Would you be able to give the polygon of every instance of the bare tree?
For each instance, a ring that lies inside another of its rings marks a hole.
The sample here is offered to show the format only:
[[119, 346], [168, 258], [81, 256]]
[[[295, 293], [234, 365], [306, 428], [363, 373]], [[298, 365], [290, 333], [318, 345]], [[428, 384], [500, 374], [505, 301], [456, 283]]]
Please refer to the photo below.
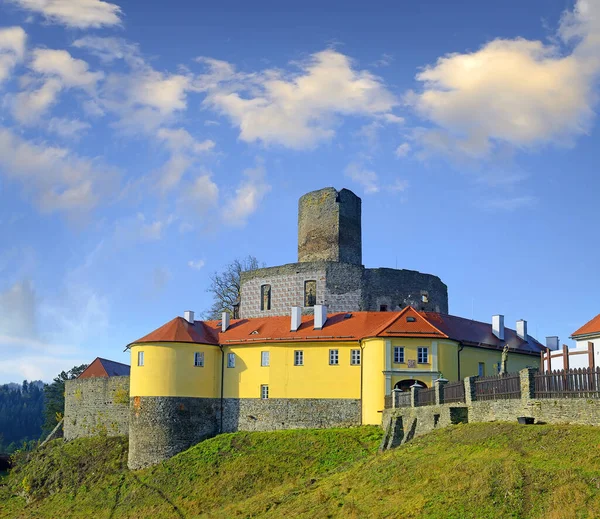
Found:
[[241, 259], [236, 259], [227, 265], [222, 272], [216, 272], [210, 276], [211, 283], [207, 291], [213, 295], [213, 303], [209, 309], [203, 313], [206, 320], [220, 319], [222, 312], [226, 311], [233, 315], [234, 306], [240, 301], [240, 280], [242, 272], [254, 270], [264, 267], [264, 263], [261, 264], [254, 256], [249, 255]]

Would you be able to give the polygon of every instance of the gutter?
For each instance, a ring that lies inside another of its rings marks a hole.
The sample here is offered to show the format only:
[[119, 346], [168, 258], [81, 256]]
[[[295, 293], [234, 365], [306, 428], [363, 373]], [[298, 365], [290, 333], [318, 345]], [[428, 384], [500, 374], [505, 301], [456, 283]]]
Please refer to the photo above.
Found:
[[224, 387], [225, 357], [225, 353], [222, 345], [218, 345], [221, 351], [221, 358], [222, 362], [221, 369], [221, 377], [220, 400], [220, 417], [219, 434], [223, 433], [223, 423], [224, 401]]
[[463, 343], [461, 342], [457, 351], [457, 378], [460, 382], [461, 378], [461, 374], [460, 359], [460, 354], [464, 348], [465, 347]]
[[360, 425], [363, 425], [363, 377], [364, 355], [364, 344], [360, 340], [359, 345], [361, 351], [360, 364]]

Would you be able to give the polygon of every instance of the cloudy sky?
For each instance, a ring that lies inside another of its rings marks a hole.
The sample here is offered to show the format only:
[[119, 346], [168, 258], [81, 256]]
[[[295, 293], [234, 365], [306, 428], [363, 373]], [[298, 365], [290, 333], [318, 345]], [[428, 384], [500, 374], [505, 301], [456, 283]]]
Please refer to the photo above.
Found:
[[567, 343], [569, 334], [600, 311], [600, 205], [598, 103], [600, 63], [600, 0], [506, 0], [342, 2], [308, 0], [291, 9], [289, 2], [242, 2], [54, 0], [0, 0], [0, 382], [40, 378], [48, 381], [59, 371], [101, 356], [128, 363], [125, 345], [188, 309], [200, 312], [211, 304], [207, 291], [209, 276], [234, 258], [252, 254], [270, 266], [296, 260], [296, 200], [305, 192], [327, 186], [350, 188], [363, 198], [364, 265], [406, 268], [437, 274], [449, 286], [450, 312], [488, 322], [494, 313], [505, 313], [508, 326], [525, 317], [534, 336], [558, 335]]

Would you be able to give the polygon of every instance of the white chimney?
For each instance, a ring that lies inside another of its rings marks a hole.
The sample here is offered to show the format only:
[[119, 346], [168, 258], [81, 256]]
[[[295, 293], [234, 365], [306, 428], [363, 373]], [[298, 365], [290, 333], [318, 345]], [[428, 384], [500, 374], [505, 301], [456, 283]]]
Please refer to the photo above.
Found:
[[557, 336], [548, 336], [550, 337], [546, 337], [546, 347], [551, 350], [558, 350], [559, 348], [559, 337]]
[[222, 318], [221, 322], [222, 332], [224, 332], [229, 328], [230, 322], [230, 316], [229, 312], [222, 312]]
[[495, 336], [501, 340], [504, 340], [504, 315], [493, 315], [492, 320], [492, 332]]
[[295, 306], [291, 308], [291, 327], [290, 331], [294, 332], [298, 330], [301, 324], [301, 321], [302, 311], [301, 307]]
[[516, 322], [516, 331], [519, 338], [526, 341], [528, 340], [527, 327], [527, 321], [522, 319]]
[[188, 323], [193, 324], [194, 324], [194, 311], [185, 311], [184, 314], [184, 318]]
[[327, 319], [327, 305], [314, 305], [314, 329], [319, 330], [323, 328]]

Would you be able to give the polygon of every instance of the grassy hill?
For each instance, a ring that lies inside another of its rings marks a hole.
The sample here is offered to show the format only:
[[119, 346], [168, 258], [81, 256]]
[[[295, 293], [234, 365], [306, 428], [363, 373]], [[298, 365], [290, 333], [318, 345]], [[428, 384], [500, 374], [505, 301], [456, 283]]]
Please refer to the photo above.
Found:
[[121, 438], [84, 439], [68, 443], [52, 442], [34, 454], [28, 463], [19, 466], [0, 482], [0, 517], [106, 517], [224, 517], [320, 517], [475, 518], [600, 518], [600, 428], [577, 426], [522, 426], [498, 423], [462, 425], [434, 432], [396, 450], [382, 454], [375, 453], [382, 433], [376, 428], [290, 431], [227, 434], [204, 442], [153, 468], [135, 472], [126, 471], [126, 440]]

